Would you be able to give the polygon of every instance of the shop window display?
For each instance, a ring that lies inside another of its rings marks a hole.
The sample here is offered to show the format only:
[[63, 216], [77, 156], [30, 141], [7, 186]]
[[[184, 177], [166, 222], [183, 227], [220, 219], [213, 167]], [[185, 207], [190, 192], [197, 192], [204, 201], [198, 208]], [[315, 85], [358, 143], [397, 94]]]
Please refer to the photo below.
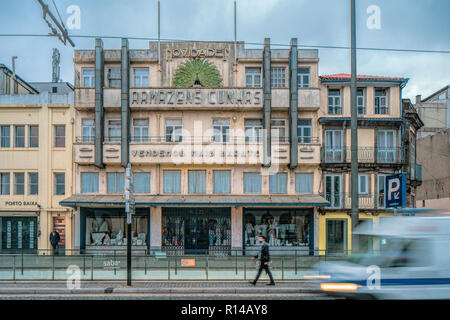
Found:
[[228, 209], [216, 208], [218, 209], [202, 208], [178, 209], [168, 208], [164, 208], [162, 220], [162, 245], [168, 249], [170, 248], [186, 252], [193, 250], [192, 252], [205, 252], [203, 250], [209, 250], [209, 252], [220, 250], [226, 247], [231, 247], [231, 219]]
[[[123, 246], [127, 244], [127, 225], [125, 216], [118, 216], [103, 215], [99, 216], [88, 216], [86, 219], [86, 245], [97, 246]], [[132, 219], [132, 246], [147, 246], [147, 225], [148, 221], [147, 217], [141, 216], [134, 216]]]
[[251, 246], [258, 245], [258, 236], [261, 235], [266, 237], [270, 246], [309, 246], [309, 236], [310, 220], [309, 211], [295, 210], [246, 210], [245, 215], [245, 246]]

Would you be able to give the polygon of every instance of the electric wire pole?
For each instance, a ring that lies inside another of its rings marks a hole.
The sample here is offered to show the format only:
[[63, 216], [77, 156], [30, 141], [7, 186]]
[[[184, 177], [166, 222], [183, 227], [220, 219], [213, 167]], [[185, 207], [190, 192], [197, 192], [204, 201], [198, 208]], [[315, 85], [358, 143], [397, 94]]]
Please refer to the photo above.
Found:
[[354, 233], [355, 229], [359, 222], [359, 216], [358, 182], [358, 143], [357, 132], [358, 128], [357, 121], [357, 76], [356, 47], [356, 33], [355, 0], [351, 0], [351, 5], [350, 12], [351, 18], [351, 86], [350, 84], [351, 92], [351, 166], [351, 204], [352, 238], [352, 252], [358, 251], [358, 237]]
[[125, 210], [127, 214], [127, 285], [131, 287], [132, 275], [132, 230], [131, 226], [132, 216], [135, 210], [134, 187], [132, 174], [131, 169], [131, 165], [132, 164], [128, 163], [126, 168], [125, 189]]

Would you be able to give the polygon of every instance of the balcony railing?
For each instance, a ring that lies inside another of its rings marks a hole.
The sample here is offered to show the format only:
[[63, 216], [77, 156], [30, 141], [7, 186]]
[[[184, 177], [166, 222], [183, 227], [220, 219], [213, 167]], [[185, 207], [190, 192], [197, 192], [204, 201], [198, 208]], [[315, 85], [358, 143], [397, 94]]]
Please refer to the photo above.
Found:
[[410, 169], [410, 178], [411, 180], [415, 180], [421, 182], [422, 182], [422, 165], [417, 164], [413, 164]]
[[[391, 163], [393, 164], [400, 163], [401, 159], [401, 148], [367, 147], [361, 147], [357, 149], [358, 157], [358, 163], [372, 163], [387, 164]], [[321, 163], [351, 163], [351, 147], [322, 147], [321, 150]]]
[[[350, 193], [325, 193], [324, 195], [325, 199], [331, 203], [327, 208], [346, 209], [351, 209], [351, 202], [352, 198]], [[361, 209], [372, 209], [380, 207], [377, 203], [377, 195], [371, 194], [358, 194], [358, 207]], [[381, 202], [382, 206], [384, 206], [384, 198], [380, 198]]]

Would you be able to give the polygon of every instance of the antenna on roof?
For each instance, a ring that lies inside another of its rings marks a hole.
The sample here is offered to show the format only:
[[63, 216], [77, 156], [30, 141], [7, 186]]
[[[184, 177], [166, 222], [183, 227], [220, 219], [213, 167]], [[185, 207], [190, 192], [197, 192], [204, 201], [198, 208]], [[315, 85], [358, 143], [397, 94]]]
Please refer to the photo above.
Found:
[[54, 82], [55, 83], [60, 81], [60, 54], [58, 49], [57, 48], [53, 48], [52, 63], [52, 82]]

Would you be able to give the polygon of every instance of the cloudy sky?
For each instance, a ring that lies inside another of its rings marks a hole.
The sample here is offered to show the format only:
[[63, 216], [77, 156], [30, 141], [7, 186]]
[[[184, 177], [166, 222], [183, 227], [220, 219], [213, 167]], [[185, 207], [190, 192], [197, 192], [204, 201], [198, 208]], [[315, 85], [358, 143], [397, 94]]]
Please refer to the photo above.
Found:
[[[350, 46], [350, 0], [237, 0], [237, 39], [250, 43], [262, 43], [265, 37], [270, 37], [273, 44], [288, 44], [291, 37], [297, 37], [300, 45], [311, 45]], [[357, 47], [391, 48], [450, 51], [450, 21], [448, 17], [450, 10], [450, 0], [357, 0]], [[157, 0], [54, 0], [65, 24], [71, 15], [66, 10], [73, 4], [81, 9], [81, 29], [68, 30], [70, 35], [84, 35], [157, 38]], [[387, 51], [358, 51], [358, 74], [399, 76], [411, 78], [402, 96], [413, 99], [416, 94], [427, 96], [450, 83], [450, 53], [397, 52]], [[161, 0], [161, 38], [183, 40], [233, 40], [233, 0]], [[11, 67], [11, 56], [18, 56], [16, 63], [16, 72], [27, 81], [51, 81], [51, 64], [52, 48], [58, 48], [61, 54], [61, 76], [63, 80], [73, 83], [73, 71], [72, 62], [74, 49], [69, 45], [65, 46], [55, 38], [45, 37], [10, 37], [0, 36], [0, 62]], [[0, 34], [47, 34], [50, 30], [43, 20], [41, 8], [37, 0], [0, 0]], [[319, 49], [319, 71], [321, 75], [336, 73], [350, 73], [350, 51], [341, 49]], [[94, 40], [87, 38], [73, 38], [77, 49], [93, 49]], [[374, 5], [379, 8], [380, 28], [368, 28], [367, 22], [373, 22], [374, 12], [367, 9]], [[107, 49], [120, 48], [120, 39], [103, 40]], [[147, 48], [147, 41], [130, 40], [130, 48]], [[44, 0], [55, 13], [52, 0]]]

